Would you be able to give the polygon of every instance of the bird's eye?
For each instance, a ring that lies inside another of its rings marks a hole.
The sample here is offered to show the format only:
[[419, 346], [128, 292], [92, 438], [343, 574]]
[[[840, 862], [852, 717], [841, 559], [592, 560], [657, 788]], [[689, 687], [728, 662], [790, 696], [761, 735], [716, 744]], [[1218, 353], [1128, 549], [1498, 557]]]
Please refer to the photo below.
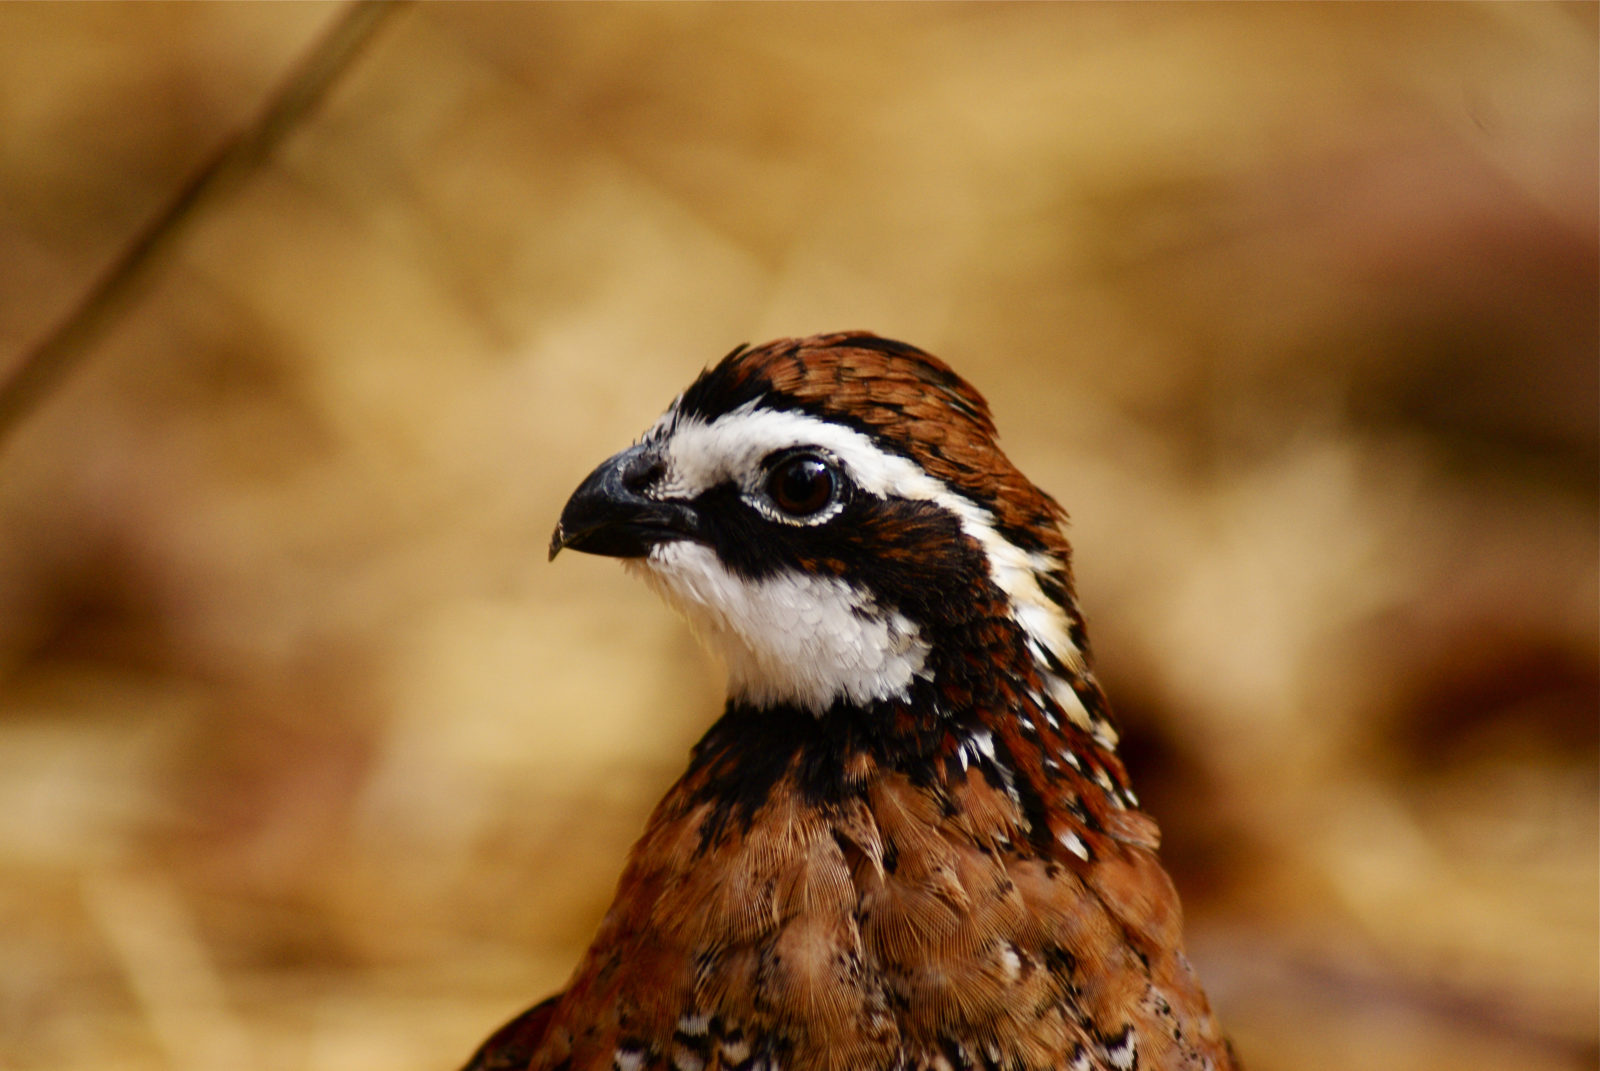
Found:
[[791, 516], [804, 517], [817, 513], [828, 505], [835, 497], [837, 482], [833, 466], [815, 454], [797, 454], [785, 459], [772, 468], [767, 478], [766, 489], [771, 501], [780, 509]]

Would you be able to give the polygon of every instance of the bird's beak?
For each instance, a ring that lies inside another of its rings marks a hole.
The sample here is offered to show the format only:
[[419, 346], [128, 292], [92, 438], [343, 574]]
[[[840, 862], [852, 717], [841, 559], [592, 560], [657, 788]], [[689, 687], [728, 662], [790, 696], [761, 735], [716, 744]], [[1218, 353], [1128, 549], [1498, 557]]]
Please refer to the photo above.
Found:
[[621, 558], [643, 557], [656, 545], [670, 540], [692, 538], [699, 532], [699, 517], [688, 503], [650, 499], [643, 493], [665, 471], [658, 445], [648, 444], [629, 448], [604, 462], [582, 482], [565, 505], [551, 540], [549, 554], [552, 560], [562, 548]]

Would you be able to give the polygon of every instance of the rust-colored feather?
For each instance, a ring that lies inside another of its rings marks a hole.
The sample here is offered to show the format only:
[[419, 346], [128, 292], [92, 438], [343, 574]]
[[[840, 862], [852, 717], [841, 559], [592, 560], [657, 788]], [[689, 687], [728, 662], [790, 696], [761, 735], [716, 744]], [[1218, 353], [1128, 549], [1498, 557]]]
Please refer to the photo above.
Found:
[[[486, 1046], [473, 1068], [611, 1067], [618, 1052], [639, 1052], [641, 1067], [732, 1068], [757, 1055], [762, 1034], [785, 1038], [783, 1052], [767, 1054], [785, 1068], [887, 1068], [956, 1066], [950, 1046], [964, 1047], [972, 1066], [1064, 1067], [1063, 1055], [1081, 1051], [1084, 1068], [1117, 1067], [1096, 1054], [1131, 1025], [1145, 1068], [1228, 1067], [1226, 1050], [1180, 948], [1177, 896], [1153, 855], [1141, 845], [1120, 846], [1087, 865], [1065, 850], [1051, 857], [1017, 857], [992, 846], [1026, 840], [1013, 806], [973, 773], [946, 806], [898, 776], [876, 781], [865, 802], [832, 815], [796, 805], [795, 786], [782, 784], [744, 832], [696, 852], [705, 806], [692, 806], [693, 784], [682, 782], [659, 808], [632, 857], [594, 946], [556, 1006], [542, 1005], [536, 1026], [549, 1029], [537, 1053], [529, 1047], [530, 1025], [519, 1020]], [[682, 1038], [681, 1023], [706, 1020], [705, 1036]]]

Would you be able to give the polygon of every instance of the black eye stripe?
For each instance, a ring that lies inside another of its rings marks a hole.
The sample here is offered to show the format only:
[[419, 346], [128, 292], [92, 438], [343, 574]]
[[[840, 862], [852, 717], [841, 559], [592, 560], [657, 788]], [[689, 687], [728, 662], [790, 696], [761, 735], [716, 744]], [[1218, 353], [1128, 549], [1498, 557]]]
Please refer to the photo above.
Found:
[[884, 497], [853, 487], [838, 508], [824, 523], [795, 523], [770, 516], [774, 507], [756, 509], [736, 482], [727, 481], [696, 497], [691, 504], [702, 519], [702, 536], [724, 567], [740, 578], [757, 581], [782, 573], [834, 576], [870, 593], [880, 605], [897, 610], [920, 625], [932, 626], [946, 618], [967, 619], [975, 612], [971, 599], [950, 600], [949, 592], [992, 589], [984, 549], [962, 532], [960, 518], [932, 501]]

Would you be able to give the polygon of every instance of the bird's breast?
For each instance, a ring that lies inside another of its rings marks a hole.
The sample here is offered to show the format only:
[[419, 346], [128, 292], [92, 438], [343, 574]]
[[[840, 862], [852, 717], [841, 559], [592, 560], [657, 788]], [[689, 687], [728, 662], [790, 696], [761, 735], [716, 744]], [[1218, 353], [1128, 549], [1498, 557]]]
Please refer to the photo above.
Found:
[[[892, 773], [868, 776], [852, 797], [818, 806], [785, 777], [745, 820], [712, 826], [717, 807], [684, 782], [663, 802], [629, 861], [615, 905], [555, 1013], [538, 1067], [774, 1071], [819, 1069], [1118, 1068], [1129, 1044], [1175, 1060], [1144, 1066], [1200, 1068], [1222, 1051], [1203, 999], [1171, 945], [1176, 899], [1152, 855], [1135, 846], [1092, 866], [1066, 852], [1040, 853], [1030, 848], [1014, 803], [975, 771], [946, 792]], [[1109, 908], [1094, 870], [1104, 864], [1130, 907]], [[1158, 931], [1139, 938], [1145, 914]]]

